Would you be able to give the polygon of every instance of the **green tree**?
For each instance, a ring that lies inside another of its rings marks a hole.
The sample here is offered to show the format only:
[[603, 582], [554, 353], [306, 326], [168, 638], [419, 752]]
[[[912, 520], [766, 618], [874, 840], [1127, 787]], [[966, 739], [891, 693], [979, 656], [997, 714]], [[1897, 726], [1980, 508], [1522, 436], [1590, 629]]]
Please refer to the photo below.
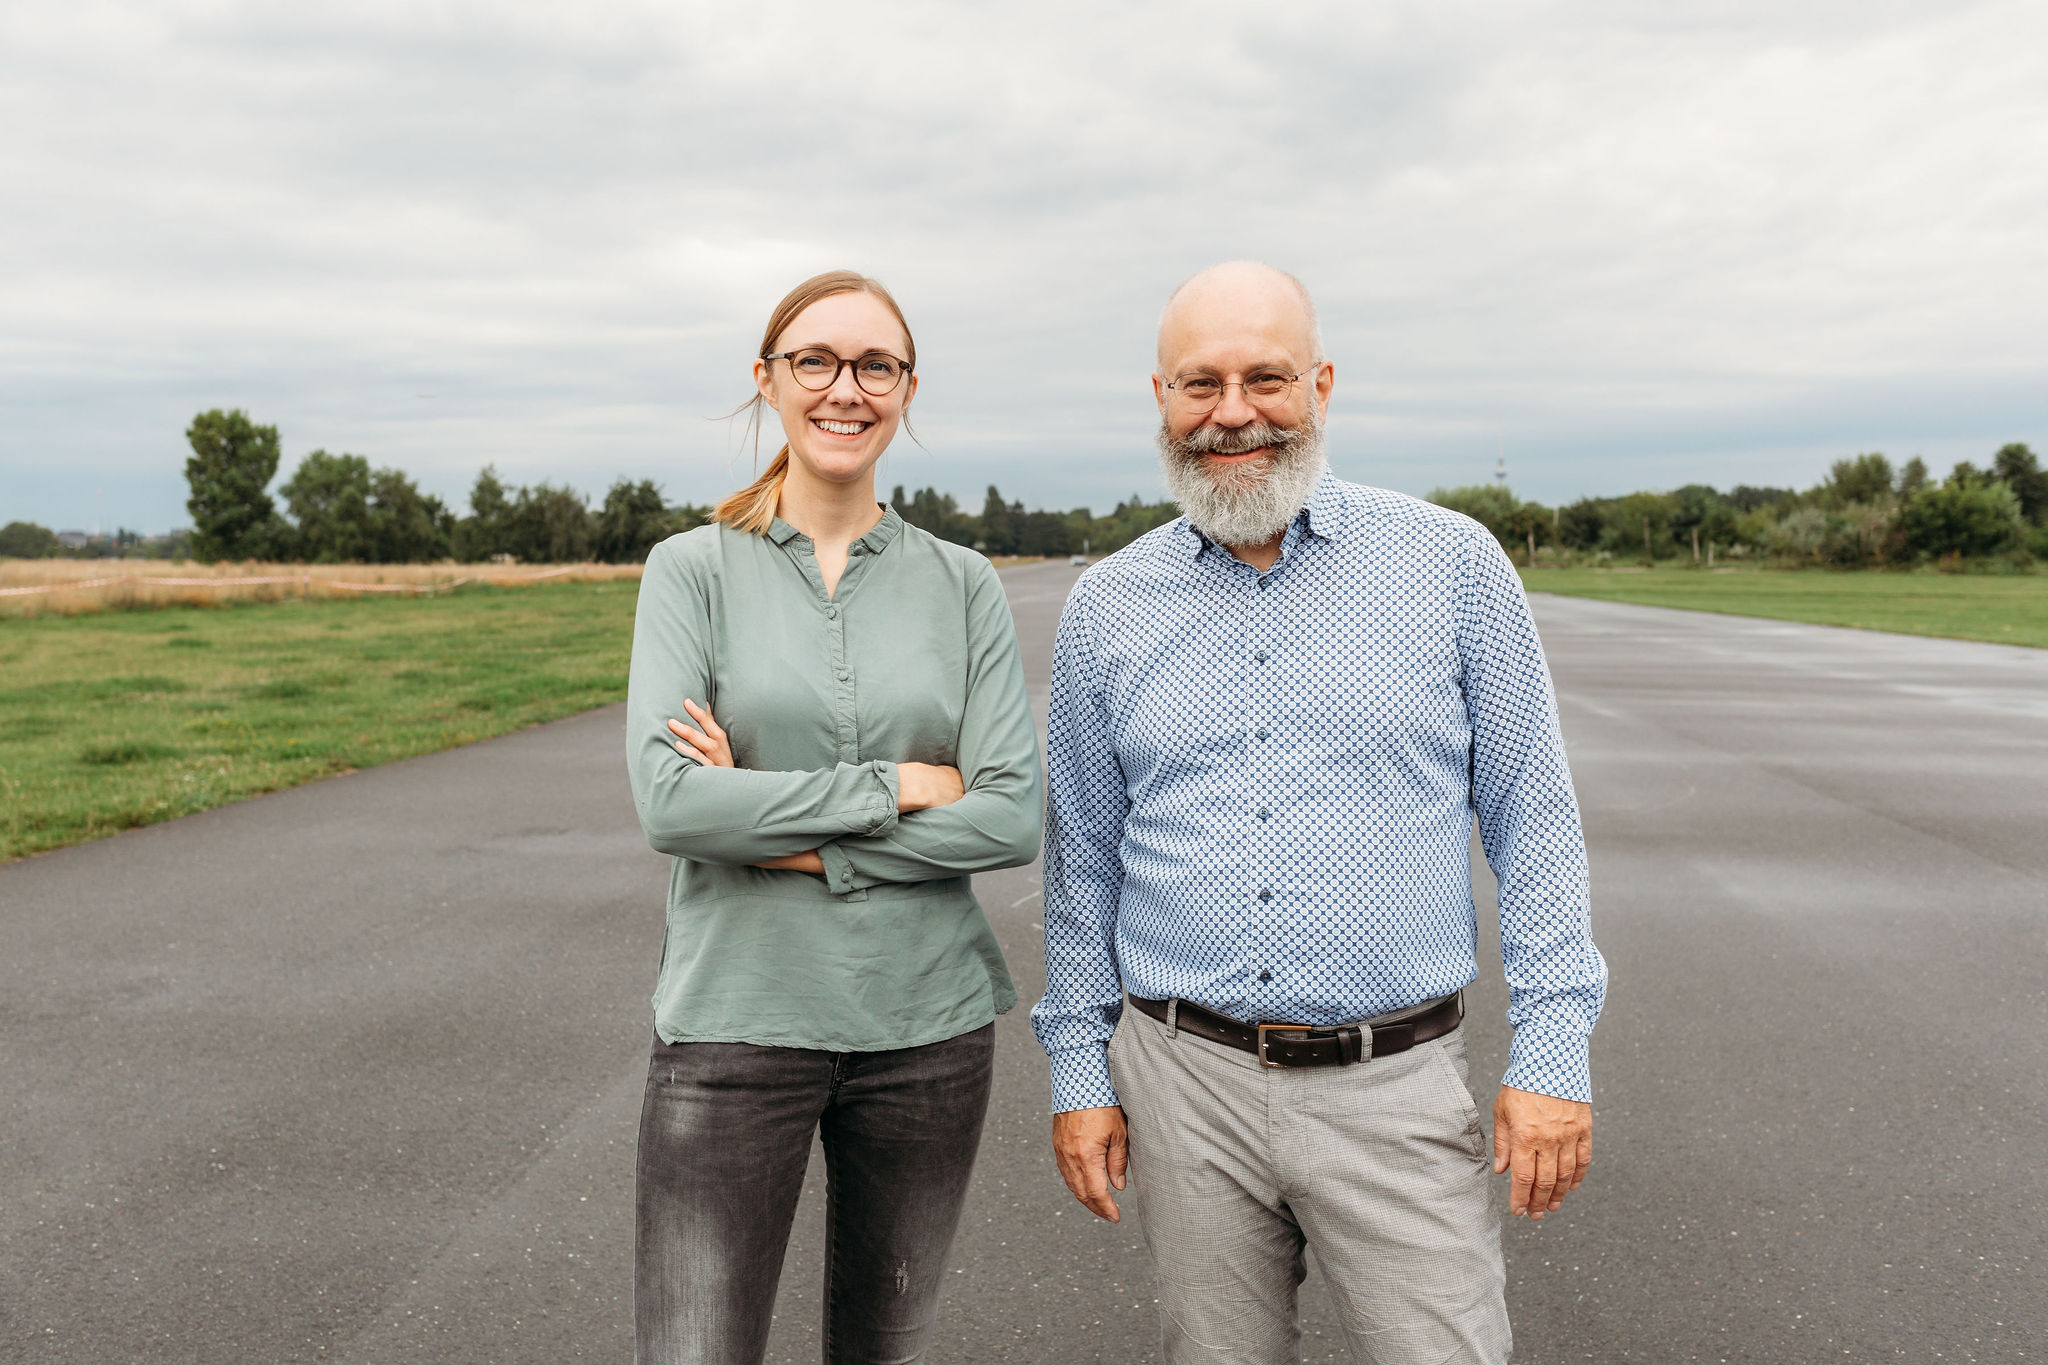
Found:
[[349, 454], [331, 454], [323, 450], [309, 452], [280, 491], [297, 526], [299, 554], [310, 563], [364, 562], [375, 559], [370, 507], [373, 479], [370, 465], [365, 457]]
[[1898, 517], [1898, 533], [1905, 548], [1918, 555], [1976, 557], [1995, 555], [2019, 548], [2025, 527], [2018, 498], [2008, 484], [1953, 477], [1941, 486], [1925, 489], [1907, 502]]
[[691, 506], [669, 507], [663, 499], [659, 486], [651, 481], [630, 482], [621, 478], [613, 484], [592, 523], [592, 546], [597, 559], [614, 563], [642, 563], [653, 547], [665, 538], [710, 522], [710, 509]]
[[1907, 499], [1926, 488], [1929, 482], [1929, 473], [1926, 462], [1917, 455], [1907, 461], [1899, 472], [1895, 492], [1900, 499]]
[[1553, 543], [1555, 536], [1557, 517], [1550, 507], [1531, 501], [1521, 503], [1509, 517], [1504, 527], [1506, 538], [1501, 542], [1512, 553], [1523, 553], [1532, 564], [1535, 548]]
[[55, 557], [60, 544], [54, 532], [38, 524], [15, 520], [0, 529], [0, 557], [35, 559]]
[[1509, 524], [1522, 504], [1510, 490], [1500, 484], [1481, 484], [1449, 488], [1434, 488], [1427, 496], [1427, 501], [1471, 517], [1483, 525], [1505, 544], [1510, 543], [1515, 535]]
[[1894, 476], [1891, 464], [1883, 454], [1873, 452], [1834, 462], [1829, 477], [1815, 492], [1823, 506], [1842, 507], [1854, 504], [1875, 504], [1888, 500], [1893, 488]]
[[1064, 514], [1047, 511], [1030, 511], [1016, 520], [1016, 553], [1037, 556], [1056, 556], [1069, 554], [1080, 545], [1079, 537], [1074, 536], [1072, 525]]
[[1728, 501], [1742, 514], [1775, 507], [1791, 502], [1797, 496], [1792, 490], [1770, 487], [1755, 487], [1747, 485], [1738, 485], [1727, 494]]
[[1734, 507], [1713, 487], [1695, 484], [1682, 487], [1672, 494], [1671, 532], [1682, 555], [1693, 555], [1697, 544], [1699, 554], [1704, 555], [1708, 547], [1724, 545], [1732, 541], [1738, 516]]
[[1601, 548], [1617, 556], [1640, 557], [1652, 561], [1669, 553], [1675, 545], [1670, 526], [1677, 509], [1675, 500], [1671, 495], [1657, 492], [1636, 492], [1611, 501], [1607, 509]]
[[891, 504], [903, 519], [938, 538], [957, 544], [972, 546], [981, 537], [979, 519], [961, 511], [953, 495], [942, 495], [934, 488], [925, 488], [906, 498], [904, 487], [899, 485], [892, 491]]
[[531, 488], [521, 487], [506, 513], [504, 540], [505, 551], [527, 563], [566, 563], [587, 561], [591, 550], [591, 516], [581, 496], [569, 488], [542, 483]]
[[1004, 501], [997, 487], [992, 484], [987, 487], [984, 506], [980, 519], [980, 538], [978, 544], [989, 555], [1018, 554], [1018, 528], [1014, 523], [1022, 518], [1021, 502], [1014, 507]]
[[2011, 443], [2001, 448], [1994, 458], [1994, 476], [2012, 490], [2019, 502], [2023, 517], [2034, 526], [2048, 525], [2048, 470], [2043, 470], [2037, 457], [2025, 443]]
[[504, 545], [512, 500], [493, 466], [487, 465], [480, 472], [469, 495], [470, 515], [456, 522], [453, 540], [453, 551], [456, 558], [464, 562], [481, 562], [498, 553], [510, 553]]
[[427, 563], [449, 557], [453, 518], [437, 497], [422, 494], [405, 474], [394, 468], [377, 469], [370, 479], [365, 536], [367, 552], [365, 558], [377, 563]]
[[275, 552], [280, 523], [267, 488], [278, 469], [280, 446], [277, 427], [255, 425], [243, 411], [214, 409], [197, 415], [185, 434], [193, 453], [184, 467], [190, 493], [187, 505], [194, 520], [193, 555], [203, 561], [250, 558]]
[[1555, 533], [1563, 545], [1581, 551], [1597, 550], [1605, 537], [1608, 499], [1582, 498], [1559, 509]]

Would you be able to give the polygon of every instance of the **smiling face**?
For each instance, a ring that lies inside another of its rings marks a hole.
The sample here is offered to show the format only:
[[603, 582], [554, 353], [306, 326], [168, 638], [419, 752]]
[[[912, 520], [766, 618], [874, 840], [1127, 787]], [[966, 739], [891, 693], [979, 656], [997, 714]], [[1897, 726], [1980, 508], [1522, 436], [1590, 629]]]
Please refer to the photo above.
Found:
[[[1322, 427], [1333, 385], [1333, 368], [1322, 359], [1313, 316], [1301, 287], [1289, 276], [1260, 264], [1241, 262], [1215, 267], [1191, 279], [1172, 299], [1162, 319], [1154, 387], [1161, 414], [1159, 445], [1169, 490], [1194, 525], [1213, 538], [1233, 547], [1262, 545], [1281, 536], [1326, 467]], [[1199, 378], [1224, 387], [1212, 405], [1188, 402], [1189, 380]], [[1274, 378], [1292, 382], [1280, 395], [1254, 402], [1247, 392]]]
[[[1161, 323], [1154, 388], [1167, 434], [1184, 440], [1209, 427], [1205, 440], [1217, 447], [1212, 468], [1255, 463], [1270, 453], [1268, 447], [1227, 438], [1231, 432], [1255, 436], [1267, 426], [1290, 429], [1308, 424], [1312, 405], [1318, 417], [1326, 415], [1333, 372], [1320, 355], [1313, 321], [1297, 285], [1281, 272], [1250, 263], [1233, 263], [1209, 269], [1188, 282], [1170, 303]], [[1229, 384], [1214, 408], [1202, 413], [1189, 412], [1165, 384], [1195, 373]], [[1241, 383], [1262, 372], [1296, 375], [1308, 369], [1279, 406], [1262, 410], [1246, 400]]]
[[[916, 390], [917, 375], [906, 375], [888, 395], [872, 395], [858, 386], [851, 366], [842, 368], [830, 388], [810, 391], [797, 382], [788, 360], [756, 360], [754, 368], [758, 391], [781, 418], [795, 472], [826, 483], [845, 484], [866, 478], [889, 445]], [[909, 341], [901, 324], [881, 300], [866, 292], [847, 292], [822, 298], [799, 313], [773, 342], [772, 352], [785, 353], [820, 347], [848, 360], [878, 350], [903, 361], [910, 356]]]

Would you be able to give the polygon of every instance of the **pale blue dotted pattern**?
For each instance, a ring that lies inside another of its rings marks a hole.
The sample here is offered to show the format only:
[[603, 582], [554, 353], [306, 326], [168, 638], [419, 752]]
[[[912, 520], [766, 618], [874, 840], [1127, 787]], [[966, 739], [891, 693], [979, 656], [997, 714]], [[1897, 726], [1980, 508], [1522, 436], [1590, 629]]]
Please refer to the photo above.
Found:
[[1048, 991], [1033, 1011], [1034, 1029], [1051, 1059], [1055, 1111], [1118, 1103], [1104, 1055], [1124, 994], [1189, 999], [1242, 1020], [1331, 1024], [1364, 1019], [1464, 987], [1476, 977], [1476, 930], [1468, 856], [1473, 817], [1499, 881], [1503, 950], [1515, 1034], [1506, 1084], [1571, 1099], [1590, 1100], [1589, 1038], [1605, 997], [1606, 965], [1591, 939], [1585, 849], [1547, 666], [1516, 572], [1495, 539], [1470, 518], [1414, 499], [1324, 476], [1283, 541], [1282, 558], [1264, 576], [1179, 522], [1156, 529], [1085, 573], [1065, 604], [1053, 663], [1044, 862]]

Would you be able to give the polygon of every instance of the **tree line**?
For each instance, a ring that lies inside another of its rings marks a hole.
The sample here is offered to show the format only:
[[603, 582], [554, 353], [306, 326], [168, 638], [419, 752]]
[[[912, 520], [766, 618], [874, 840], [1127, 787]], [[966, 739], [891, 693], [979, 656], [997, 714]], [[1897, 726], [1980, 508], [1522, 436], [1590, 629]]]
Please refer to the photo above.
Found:
[[1137, 494], [1119, 503], [1109, 515], [1097, 517], [1086, 506], [1063, 512], [1025, 509], [1021, 501], [1006, 502], [995, 485], [989, 485], [979, 514], [962, 511], [953, 496], [928, 487], [908, 496], [900, 484], [892, 491], [891, 504], [904, 520], [948, 541], [976, 548], [990, 555], [1057, 556], [1083, 553], [1102, 555], [1124, 547], [1142, 534], [1179, 516], [1178, 505], [1170, 501], [1146, 502]]
[[1520, 500], [1504, 485], [1481, 485], [1434, 490], [1428, 500], [1468, 514], [1488, 527], [1508, 550], [1532, 561], [1542, 548], [1585, 563], [1732, 559], [1839, 567], [1902, 567], [1931, 562], [2030, 563], [2048, 558], [2048, 472], [2027, 444], [2013, 443], [1998, 449], [1987, 469], [1965, 460], [1938, 482], [1917, 455], [1898, 468], [1881, 452], [1835, 461], [1827, 478], [1807, 490], [1739, 485], [1725, 494], [1705, 484], [1548, 506]]
[[[241, 411], [200, 413], [187, 435], [194, 453], [187, 463], [194, 557], [380, 563], [509, 558], [524, 562], [640, 562], [660, 540], [709, 522], [709, 506], [669, 505], [655, 482], [618, 479], [595, 507], [569, 487], [547, 483], [511, 488], [487, 465], [471, 487], [468, 516], [459, 516], [395, 468], [373, 468], [362, 456], [313, 451], [278, 489], [282, 512], [266, 490], [279, 465], [277, 428], [257, 425]], [[952, 497], [927, 488], [909, 496], [898, 486], [892, 500], [905, 519], [942, 537], [995, 554], [1063, 554], [1088, 546], [1106, 552], [1178, 513], [1171, 503], [1147, 504], [1136, 498], [1100, 519], [1084, 508], [1065, 513], [1028, 512], [990, 487], [980, 515], [962, 513]]]
[[[223, 560], [324, 563], [408, 563], [510, 559], [526, 563], [640, 562], [660, 540], [709, 522], [711, 507], [668, 503], [656, 482], [618, 479], [594, 507], [572, 488], [547, 483], [510, 487], [487, 465], [470, 490], [468, 515], [459, 515], [397, 468], [375, 467], [361, 455], [314, 450], [272, 494], [282, 448], [276, 426], [258, 424], [241, 411], [216, 409], [196, 415], [186, 434], [192, 452], [185, 465], [192, 529], [163, 539], [201, 563]], [[954, 498], [929, 487], [910, 495], [898, 485], [891, 502], [905, 520], [948, 540], [996, 555], [1062, 555], [1086, 550], [1105, 554], [1179, 514], [1176, 505], [1133, 497], [1102, 518], [1083, 507], [1064, 512], [1029, 511], [990, 486], [980, 513], [963, 512]], [[44, 527], [18, 522], [0, 529], [0, 555], [37, 559], [59, 553], [58, 538]], [[141, 539], [125, 532], [119, 543], [93, 547], [102, 555], [130, 553]]]
[[[660, 539], [707, 523], [710, 507], [668, 503], [657, 483], [618, 479], [595, 506], [566, 485], [509, 486], [488, 465], [477, 477], [461, 516], [396, 468], [376, 468], [363, 456], [312, 451], [272, 496], [281, 453], [277, 427], [257, 424], [240, 410], [199, 413], [187, 431], [191, 530], [145, 541], [128, 531], [75, 554], [188, 554], [198, 560], [395, 563], [504, 558], [530, 563], [639, 562]], [[1983, 470], [1966, 460], [1937, 482], [1918, 456], [1897, 469], [1879, 452], [1837, 461], [1824, 481], [1807, 490], [1739, 485], [1725, 494], [1705, 484], [1548, 506], [1520, 500], [1503, 484], [1437, 489], [1428, 499], [1479, 519], [1512, 551], [1532, 562], [1540, 550], [1580, 563], [1739, 559], [1846, 567], [1904, 566], [1932, 561], [2029, 563], [2048, 558], [2048, 473], [2027, 445], [2003, 446]], [[990, 485], [978, 513], [930, 487], [909, 493], [899, 484], [890, 500], [903, 519], [947, 540], [997, 555], [1106, 555], [1179, 514], [1175, 503], [1133, 496], [1102, 517], [1088, 509], [1028, 510]], [[56, 536], [43, 527], [18, 521], [0, 529], [0, 555], [31, 558], [60, 553]]]
[[511, 488], [487, 465], [471, 488], [469, 514], [461, 517], [397, 468], [375, 468], [361, 455], [314, 450], [272, 496], [268, 489], [281, 461], [277, 427], [254, 423], [244, 412], [215, 410], [197, 415], [186, 434], [193, 453], [185, 465], [192, 519], [191, 554], [197, 560], [406, 563], [504, 558], [528, 562], [637, 562], [660, 539], [708, 520], [708, 508], [668, 505], [654, 482], [617, 480], [596, 508], [573, 489], [547, 483]]

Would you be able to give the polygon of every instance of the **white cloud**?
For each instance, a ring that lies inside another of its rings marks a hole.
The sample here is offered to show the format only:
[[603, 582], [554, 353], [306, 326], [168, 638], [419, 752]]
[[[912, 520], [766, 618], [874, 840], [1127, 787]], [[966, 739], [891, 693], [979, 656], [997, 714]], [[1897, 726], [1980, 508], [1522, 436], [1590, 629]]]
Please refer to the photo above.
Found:
[[1213, 259], [1250, 254], [1292, 268], [1317, 291], [1339, 377], [1336, 463], [1342, 472], [1414, 491], [1483, 476], [1504, 444], [1520, 491], [1549, 499], [1677, 482], [1804, 482], [1857, 448], [1978, 459], [2004, 439], [2048, 440], [2048, 17], [2036, 4], [1386, 5], [885, 6], [858, 13], [783, 6], [358, 4], [336, 7], [16, 2], [0, 18], [1, 391], [15, 417], [0, 449], [0, 514], [77, 523], [95, 514], [153, 527], [180, 520], [181, 428], [199, 407], [238, 404], [283, 427], [288, 462], [317, 445], [404, 466], [456, 502], [486, 460], [516, 479], [566, 479], [594, 493], [619, 474], [661, 478], [673, 496], [704, 500], [737, 479], [729, 432], [700, 420], [739, 401], [761, 320], [782, 291], [811, 270], [852, 263], [892, 284], [920, 337], [924, 449], [903, 444], [881, 477], [1069, 504], [1153, 489], [1145, 376], [1157, 306], [1178, 278]]

